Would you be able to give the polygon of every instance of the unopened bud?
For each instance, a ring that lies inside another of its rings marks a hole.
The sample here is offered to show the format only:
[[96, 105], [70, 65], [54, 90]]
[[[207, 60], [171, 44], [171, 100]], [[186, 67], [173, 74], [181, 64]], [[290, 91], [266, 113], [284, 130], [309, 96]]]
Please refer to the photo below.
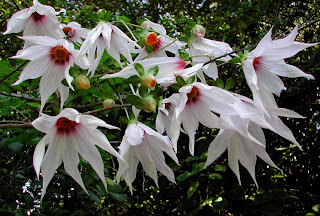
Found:
[[106, 13], [106, 10], [104, 9], [99, 9], [97, 13], [97, 14], [99, 17], [99, 18], [103, 19]]
[[154, 76], [152, 74], [148, 74], [149, 73], [145, 74], [145, 75], [141, 77], [141, 85], [144, 87], [152, 89], [154, 88], [156, 84], [156, 80]]
[[205, 28], [201, 25], [196, 25], [192, 30], [192, 32], [193, 36], [197, 38], [198, 39], [204, 38], [206, 32]]
[[145, 41], [146, 45], [150, 45], [152, 46], [158, 42], [158, 38], [156, 33], [154, 32], [150, 32], [146, 34], [145, 37]]
[[154, 113], [156, 112], [157, 104], [156, 100], [151, 96], [150, 95], [143, 98], [142, 99], [143, 109], [148, 112], [152, 112]]
[[85, 76], [84, 75], [80, 75], [78, 76], [77, 76], [75, 80], [75, 84], [77, 88], [82, 89], [84, 90], [89, 88], [90, 87], [90, 83], [89, 79]]
[[114, 106], [115, 105], [115, 101], [112, 99], [105, 99], [103, 103], [104, 108], [110, 108]]
[[151, 28], [148, 22], [149, 21], [145, 21], [140, 25], [144, 28], [150, 29]]

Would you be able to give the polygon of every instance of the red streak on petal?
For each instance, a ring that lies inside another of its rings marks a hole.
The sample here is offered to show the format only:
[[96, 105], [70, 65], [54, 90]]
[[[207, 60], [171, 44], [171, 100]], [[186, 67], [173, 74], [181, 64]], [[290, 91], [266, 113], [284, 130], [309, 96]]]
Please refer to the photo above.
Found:
[[74, 131], [75, 131], [76, 127], [79, 123], [77, 123], [74, 121], [67, 119], [69, 118], [64, 117], [60, 117], [57, 121], [56, 123], [57, 133], [60, 134], [68, 134]]
[[253, 60], [253, 66], [256, 72], [257, 71], [259, 70], [261, 66], [261, 62], [262, 58], [260, 57], [255, 57]]
[[72, 28], [68, 27], [64, 27], [63, 30], [63, 31], [67, 37], [72, 37], [73, 36], [75, 32]]
[[162, 49], [162, 42], [159, 38], [158, 40], [153, 46], [152, 44], [153, 48], [153, 52], [159, 50], [161, 47]]
[[177, 64], [177, 70], [182, 70], [186, 67], [187, 63], [184, 61], [180, 59], [179, 60], [176, 64]]

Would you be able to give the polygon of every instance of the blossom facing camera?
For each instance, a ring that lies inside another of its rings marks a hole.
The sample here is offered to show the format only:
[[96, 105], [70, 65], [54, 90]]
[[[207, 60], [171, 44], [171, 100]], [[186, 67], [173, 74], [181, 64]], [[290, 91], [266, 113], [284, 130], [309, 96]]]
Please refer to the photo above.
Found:
[[76, 77], [74, 83], [75, 81], [75, 86], [79, 89], [84, 90], [89, 88], [90, 86], [90, 81], [87, 77], [83, 75], [80, 75]]
[[163, 136], [147, 126], [139, 122], [135, 122], [128, 125], [119, 148], [119, 154], [127, 161], [127, 165], [122, 161], [118, 159], [119, 163], [119, 169], [116, 176], [118, 183], [122, 175], [128, 185], [132, 194], [132, 182], [135, 180], [136, 176], [137, 169], [139, 162], [141, 163], [143, 168], [147, 174], [154, 180], [158, 187], [158, 180], [157, 171], [158, 171], [167, 177], [169, 181], [175, 183], [175, 179], [173, 171], [170, 167], [166, 164], [165, 159], [163, 152], [165, 152], [179, 165], [178, 159], [173, 150], [171, 142], [167, 136]]
[[73, 42], [76, 42], [82, 44], [83, 40], [81, 39], [85, 39], [88, 36], [89, 30], [85, 28], [82, 28], [81, 25], [76, 22], [70, 22], [66, 25], [67, 24], [61, 24], [60, 27], [64, 33], [66, 37], [70, 38]]
[[83, 69], [87, 69], [89, 66], [89, 62], [86, 56], [82, 55], [78, 55], [78, 50], [74, 50], [74, 45], [63, 39], [58, 40], [45, 36], [28, 36], [20, 38], [33, 43], [37, 44], [24, 50], [18, 55], [11, 58], [30, 60], [30, 62], [23, 70], [18, 80], [12, 85], [17, 85], [26, 80], [41, 77], [39, 88], [41, 99], [41, 105], [40, 112], [41, 112], [50, 95], [52, 95], [58, 89], [61, 95], [60, 87], [62, 86], [61, 81], [65, 78], [72, 91], [73, 89], [71, 83], [73, 79], [70, 75], [69, 72], [70, 67], [75, 63]]
[[145, 44], [147, 45], [156, 46], [156, 45], [158, 42], [158, 38], [156, 33], [154, 32], [150, 32], [146, 34], [145, 37]]
[[[91, 115], [81, 115], [77, 110], [70, 108], [66, 108], [60, 112], [60, 114], [56, 116], [50, 116], [42, 113], [39, 117], [32, 122], [32, 125], [38, 130], [46, 134], [36, 146], [33, 157], [33, 163], [38, 179], [41, 171], [43, 178], [43, 188], [41, 196], [41, 201], [44, 196], [47, 188], [57, 169], [63, 161], [65, 171], [81, 186], [86, 193], [88, 193], [85, 187], [78, 169], [79, 159], [78, 154], [91, 165], [102, 181], [107, 190], [107, 186], [104, 175], [104, 168], [102, 159], [98, 150], [96, 147], [97, 146], [115, 156], [124, 164], [125, 163], [122, 158], [110, 144], [107, 138], [101, 131], [97, 130], [97, 127], [104, 127], [110, 129], [120, 129], [111, 125], [107, 124], [103, 121]], [[48, 145], [47, 151], [45, 153], [45, 146]]]

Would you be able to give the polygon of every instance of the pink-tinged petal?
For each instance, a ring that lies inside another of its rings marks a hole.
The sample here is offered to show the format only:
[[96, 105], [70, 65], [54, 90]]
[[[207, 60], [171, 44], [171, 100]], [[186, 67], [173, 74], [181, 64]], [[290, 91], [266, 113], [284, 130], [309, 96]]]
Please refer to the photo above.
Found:
[[164, 154], [162, 153], [162, 149], [158, 145], [157, 143], [153, 143], [155, 140], [154, 141], [152, 137], [146, 137], [146, 142], [150, 143], [149, 144], [149, 151], [154, 163], [157, 168], [157, 170], [168, 178], [168, 180], [174, 183], [175, 183], [175, 177], [173, 172], [171, 168], [166, 164]]
[[74, 139], [71, 139], [71, 136], [66, 143], [66, 147], [64, 152], [63, 155], [63, 162], [65, 171], [81, 186], [84, 191], [88, 194], [88, 192], [85, 187], [80, 174], [79, 169], [78, 171], [79, 157], [77, 150], [76, 152], [75, 146], [79, 144], [77, 142], [73, 143]]
[[50, 138], [49, 138], [51, 134], [46, 134], [37, 145], [34, 151], [33, 158], [33, 164], [38, 180], [39, 178], [41, 164], [45, 153], [45, 146], [50, 142]]
[[248, 84], [249, 85], [253, 84], [253, 85], [257, 86], [257, 75], [253, 65], [253, 60], [251, 59], [246, 59], [243, 64], [243, 69], [245, 76], [246, 79]]
[[13, 85], [17, 85], [21, 83], [26, 80], [30, 79], [34, 79], [44, 75], [47, 71], [46, 71], [48, 67], [50, 67], [52, 64], [50, 58], [49, 60], [47, 56], [43, 56], [45, 57], [41, 57], [29, 63], [28, 64], [23, 70], [20, 75], [19, 78]]
[[48, 133], [52, 131], [52, 130], [55, 126], [56, 122], [58, 118], [57, 116], [51, 116], [41, 113], [40, 116], [31, 123], [34, 128], [35, 126], [35, 128], [43, 133]]
[[215, 138], [210, 144], [208, 150], [208, 155], [207, 160], [205, 164], [205, 166], [209, 166], [211, 164], [226, 150], [229, 143], [229, 139], [231, 138], [232, 134], [233, 133], [228, 130], [220, 130], [218, 134]]
[[9, 20], [7, 24], [7, 28], [5, 32], [2, 34], [4, 35], [12, 33], [18, 33], [22, 31], [25, 27], [25, 23], [27, 18], [30, 17], [31, 14], [29, 14], [27, 13], [29, 9], [30, 8], [26, 8], [13, 14]]
[[156, 167], [151, 156], [148, 143], [144, 141], [144, 142], [139, 145], [136, 145], [132, 147], [134, 151], [135, 154], [141, 163], [145, 172], [154, 180], [158, 188], [158, 179]]
[[55, 136], [52, 142], [48, 146], [48, 148], [41, 164], [41, 170], [43, 177], [43, 189], [41, 195], [41, 201], [45, 194], [49, 183], [54, 175], [55, 172], [62, 162], [62, 152], [64, 152], [66, 144], [66, 136]]
[[237, 178], [240, 185], [241, 185], [241, 181], [240, 176], [238, 158], [239, 149], [238, 144], [239, 140], [239, 136], [237, 133], [233, 133], [230, 138], [230, 139], [228, 147], [228, 164], [230, 168], [235, 174]]
[[48, 36], [25, 36], [21, 37], [18, 37], [26, 41], [32, 42], [32, 43], [44, 46], [53, 47], [57, 46], [57, 42], [58, 42], [57, 40]]
[[261, 66], [262, 69], [278, 75], [284, 77], [294, 78], [297, 77], [303, 77], [311, 79], [314, 79], [313, 75], [304, 73], [303, 71], [296, 67], [292, 65], [287, 64], [284, 60], [274, 60], [272, 61], [264, 61], [262, 65]]
[[263, 54], [267, 49], [271, 49], [272, 47], [272, 36], [271, 38], [272, 32], [272, 27], [268, 32], [262, 39], [258, 44], [256, 48], [252, 51], [254, 53], [254, 57], [258, 57], [263, 55]]
[[166, 29], [161, 25], [153, 22], [147, 19], [146, 20], [147, 22], [150, 27], [155, 31], [163, 35], [166, 35]]
[[69, 96], [69, 90], [70, 88], [66, 86], [64, 86], [61, 82], [58, 87], [58, 89], [60, 96], [60, 108], [62, 111], [64, 104], [68, 98]]
[[107, 192], [107, 186], [104, 175], [104, 167], [102, 159], [99, 152], [95, 146], [91, 144], [90, 145], [89, 137], [87, 137], [83, 134], [82, 134], [77, 131], [76, 130], [75, 137], [75, 141], [79, 144], [75, 147], [83, 159], [85, 159], [90, 164], [104, 184], [106, 190]]
[[292, 30], [290, 34], [285, 37], [281, 39], [273, 40], [272, 43], [273, 47], [276, 48], [282, 47], [289, 46], [294, 42], [297, 36], [298, 32], [298, 26], [297, 24], [293, 30]]

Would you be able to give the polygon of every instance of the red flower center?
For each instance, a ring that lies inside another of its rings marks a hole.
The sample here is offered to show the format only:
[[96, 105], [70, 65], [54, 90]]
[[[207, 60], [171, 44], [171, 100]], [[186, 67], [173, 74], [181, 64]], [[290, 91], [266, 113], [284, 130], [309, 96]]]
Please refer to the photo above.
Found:
[[35, 12], [33, 13], [32, 13], [31, 17], [35, 20], [33, 21], [37, 21], [36, 22], [41, 20], [44, 16], [45, 15], [40, 15], [39, 13]]
[[192, 90], [188, 93], [187, 92], [188, 102], [195, 102], [199, 96], [199, 92], [197, 87], [193, 86]]
[[75, 130], [77, 125], [79, 124], [74, 121], [72, 121], [65, 117], [60, 117], [57, 121], [56, 123], [57, 131], [59, 134], [67, 134], [74, 131]]
[[155, 45], [158, 41], [158, 38], [156, 34], [157, 33], [151, 32], [153, 33], [149, 33], [146, 38], [146, 44], [149, 45], [153, 45], [151, 46]]
[[64, 27], [63, 29], [63, 33], [64, 32], [66, 36], [71, 37], [74, 35], [74, 30], [72, 28], [68, 27]]
[[256, 72], [257, 71], [258, 71], [261, 65], [261, 57], [255, 57], [253, 60], [253, 66]]
[[70, 53], [62, 46], [56, 46], [58, 47], [54, 47], [51, 52], [51, 56], [54, 61], [58, 64], [63, 64], [70, 59], [69, 58]]

